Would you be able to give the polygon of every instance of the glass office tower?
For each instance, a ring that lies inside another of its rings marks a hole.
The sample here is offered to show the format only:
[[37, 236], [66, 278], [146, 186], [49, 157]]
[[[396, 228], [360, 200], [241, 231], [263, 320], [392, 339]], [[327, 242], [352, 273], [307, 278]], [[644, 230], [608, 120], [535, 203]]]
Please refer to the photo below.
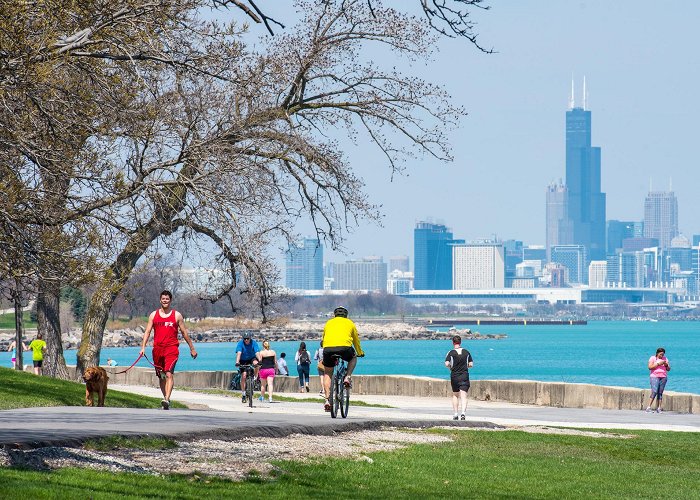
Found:
[[[417, 222], [414, 231], [414, 290], [452, 290], [452, 245], [457, 243], [450, 229], [443, 225], [426, 222]], [[463, 243], [463, 239], [458, 241]]]
[[587, 248], [589, 260], [604, 260], [606, 255], [606, 195], [601, 192], [601, 148], [591, 146], [591, 112], [584, 108], [572, 107], [566, 114], [566, 165], [567, 213], [574, 244], [583, 245]]
[[290, 289], [307, 290], [324, 290], [323, 247], [317, 239], [306, 238], [301, 245], [290, 245], [289, 249], [286, 253], [286, 287]]

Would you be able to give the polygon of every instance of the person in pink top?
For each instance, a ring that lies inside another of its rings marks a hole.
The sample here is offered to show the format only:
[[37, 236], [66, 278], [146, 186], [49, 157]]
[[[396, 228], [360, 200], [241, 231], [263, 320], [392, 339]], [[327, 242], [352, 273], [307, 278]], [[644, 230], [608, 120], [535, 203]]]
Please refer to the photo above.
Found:
[[656, 412], [659, 413], [663, 411], [662, 404], [662, 396], [667, 380], [667, 375], [671, 368], [668, 358], [665, 355], [665, 348], [659, 347], [656, 352], [656, 354], [649, 359], [648, 366], [650, 373], [651, 394], [648, 406], [645, 411], [652, 412], [652, 405], [655, 398], [657, 399], [657, 403]]

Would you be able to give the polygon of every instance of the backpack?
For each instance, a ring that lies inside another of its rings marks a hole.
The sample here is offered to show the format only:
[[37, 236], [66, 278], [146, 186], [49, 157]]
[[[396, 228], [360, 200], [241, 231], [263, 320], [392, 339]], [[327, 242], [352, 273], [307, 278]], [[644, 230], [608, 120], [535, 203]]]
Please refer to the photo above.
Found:
[[298, 362], [302, 365], [310, 365], [311, 359], [310, 361], [310, 356], [307, 350], [305, 350], [300, 352]]

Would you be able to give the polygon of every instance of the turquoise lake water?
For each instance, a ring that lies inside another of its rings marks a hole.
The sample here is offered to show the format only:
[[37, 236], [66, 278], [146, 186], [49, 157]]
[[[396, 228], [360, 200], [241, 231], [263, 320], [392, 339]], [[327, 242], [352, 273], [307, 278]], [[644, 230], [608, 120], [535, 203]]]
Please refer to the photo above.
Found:
[[[509, 338], [498, 340], [473, 340], [462, 344], [472, 353], [475, 362], [471, 374], [473, 379], [519, 379], [636, 387], [648, 387], [647, 361], [659, 346], [664, 346], [672, 367], [666, 390], [700, 393], [700, 322], [590, 322], [584, 326], [555, 325], [551, 326], [468, 326], [479, 333], [506, 333]], [[449, 378], [443, 361], [452, 344], [448, 341], [415, 340], [395, 341], [377, 341], [362, 341], [366, 357], [358, 361], [357, 374], [400, 374]], [[197, 360], [192, 360], [186, 347], [182, 347], [177, 370], [233, 370], [235, 343], [197, 343], [196, 347], [199, 353]], [[126, 368], [138, 357], [139, 348], [104, 348], [101, 357], [103, 365], [109, 356]], [[299, 342], [273, 342], [272, 347], [277, 353], [286, 352], [291, 375], [295, 375], [294, 355]], [[10, 366], [10, 353], [0, 353], [0, 366]], [[75, 364], [75, 351], [66, 351], [65, 356], [69, 364]], [[312, 353], [318, 345], [318, 339], [305, 339]], [[143, 359], [137, 366], [149, 367]]]

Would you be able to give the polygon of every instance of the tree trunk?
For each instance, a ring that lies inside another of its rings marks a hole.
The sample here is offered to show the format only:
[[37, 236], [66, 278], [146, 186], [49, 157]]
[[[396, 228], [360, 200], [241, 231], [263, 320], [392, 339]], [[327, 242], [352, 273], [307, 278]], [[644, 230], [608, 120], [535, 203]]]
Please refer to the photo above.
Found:
[[23, 370], [23, 355], [24, 329], [22, 303], [22, 297], [19, 279], [15, 280], [15, 288], [12, 293], [12, 297], [14, 305], [15, 321], [16, 330], [15, 347], [16, 358], [15, 365], [15, 369], [21, 371]]
[[47, 345], [44, 358], [43, 373], [48, 376], [63, 379], [68, 379], [68, 373], [64, 357], [59, 314], [60, 300], [60, 286], [57, 281], [40, 279], [38, 284], [37, 307], [38, 332], [42, 335]]

